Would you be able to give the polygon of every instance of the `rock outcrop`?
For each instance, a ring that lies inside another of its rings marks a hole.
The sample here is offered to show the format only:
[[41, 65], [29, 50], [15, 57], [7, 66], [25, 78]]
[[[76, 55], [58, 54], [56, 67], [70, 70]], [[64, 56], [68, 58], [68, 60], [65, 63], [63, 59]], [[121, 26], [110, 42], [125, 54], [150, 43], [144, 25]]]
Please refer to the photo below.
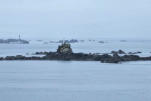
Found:
[[71, 47], [72, 46], [68, 43], [63, 43], [62, 45], [58, 46], [57, 53], [64, 54], [69, 54], [73, 53]]
[[70, 44], [64, 43], [62, 45], [58, 46], [57, 52], [37, 52], [34, 54], [41, 55], [45, 55], [41, 57], [35, 56], [28, 57], [20, 55], [14, 56], [12, 56], [0, 57], [1, 62], [3, 60], [58, 60], [71, 61], [69, 60], [74, 61], [101, 61], [103, 63], [119, 63], [127, 61], [146, 61], [151, 60], [151, 57], [140, 57], [137, 55], [128, 55], [126, 54], [121, 56], [118, 54], [124, 54], [125, 52], [121, 50], [117, 51], [112, 51], [112, 54], [114, 55], [104, 54], [102, 55], [98, 54], [94, 54], [78, 53], [73, 53], [71, 48]]

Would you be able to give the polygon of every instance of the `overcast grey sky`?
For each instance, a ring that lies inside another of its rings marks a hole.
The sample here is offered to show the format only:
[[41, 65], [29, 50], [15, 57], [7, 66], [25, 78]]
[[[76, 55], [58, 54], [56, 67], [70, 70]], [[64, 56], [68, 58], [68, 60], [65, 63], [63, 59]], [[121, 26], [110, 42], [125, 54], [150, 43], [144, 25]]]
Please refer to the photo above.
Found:
[[21, 33], [23, 37], [28, 38], [36, 39], [41, 38], [73, 38], [79, 37], [92, 38], [98, 37], [103, 38], [144, 38], [151, 39], [151, 0], [0, 0], [0, 36], [5, 36], [18, 35], [18, 33]]

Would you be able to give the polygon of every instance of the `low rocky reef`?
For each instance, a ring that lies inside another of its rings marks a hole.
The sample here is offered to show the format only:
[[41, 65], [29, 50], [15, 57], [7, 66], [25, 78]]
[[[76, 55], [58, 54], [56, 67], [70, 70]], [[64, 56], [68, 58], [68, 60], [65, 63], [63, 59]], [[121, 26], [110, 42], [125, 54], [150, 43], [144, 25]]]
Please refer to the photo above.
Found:
[[29, 44], [29, 41], [20, 39], [9, 39], [3, 40], [5, 39], [0, 39], [0, 44]]
[[149, 57], [141, 57], [137, 55], [128, 55], [120, 56], [116, 54], [112, 56], [113, 55], [106, 54], [100, 55], [92, 54], [76, 53], [66, 54], [62, 54], [55, 52], [48, 52], [45, 56], [41, 57], [34, 56], [30, 57], [22, 56], [23, 55], [11, 56], [1, 57], [0, 60], [57, 60], [72, 61], [101, 61], [103, 63], [119, 63], [129, 61], [147, 61], [151, 60], [151, 56]]
[[[120, 50], [118, 51], [114, 51], [110, 52], [113, 54], [96, 54], [88, 53], [90, 54], [82, 53], [73, 53], [72, 49], [70, 45], [71, 44], [63, 43], [62, 45], [58, 46], [58, 48], [56, 52], [37, 52], [34, 54], [39, 55], [45, 55], [41, 57], [37, 56], [28, 57], [20, 55], [15, 56], [11, 56], [1, 57], [0, 60], [55, 60], [72, 61], [101, 61], [103, 63], [119, 63], [129, 61], [146, 61], [151, 60], [151, 56], [149, 57], [141, 57], [137, 55], [133, 55], [129, 54], [127, 55], [124, 51]], [[120, 54], [124, 54], [122, 56], [118, 55]]]

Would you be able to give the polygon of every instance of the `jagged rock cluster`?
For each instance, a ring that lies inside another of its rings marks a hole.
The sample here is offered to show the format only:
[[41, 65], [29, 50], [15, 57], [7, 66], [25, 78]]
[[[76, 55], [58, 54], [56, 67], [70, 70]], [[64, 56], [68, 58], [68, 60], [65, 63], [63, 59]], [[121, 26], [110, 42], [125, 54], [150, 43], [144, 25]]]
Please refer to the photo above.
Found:
[[64, 54], [69, 54], [73, 53], [71, 47], [72, 46], [68, 43], [63, 43], [62, 45], [58, 46], [57, 53]]
[[[123, 51], [122, 50], [116, 51], [111, 51], [112, 55], [108, 54], [98, 55], [100, 54], [93, 54], [77, 53], [73, 53], [72, 49], [71, 48], [70, 44], [64, 43], [62, 45], [58, 46], [57, 52], [36, 52], [37, 55], [41, 54], [45, 56], [40, 57], [36, 56], [28, 57], [20, 55], [14, 56], [1, 57], [0, 60], [63, 60], [67, 61], [71, 60], [76, 61], [101, 61], [103, 63], [118, 63], [128, 61], [144, 61], [151, 60], [151, 57], [141, 57], [137, 55], [133, 55], [127, 54]], [[121, 56], [119, 56], [119, 54], [124, 54]]]

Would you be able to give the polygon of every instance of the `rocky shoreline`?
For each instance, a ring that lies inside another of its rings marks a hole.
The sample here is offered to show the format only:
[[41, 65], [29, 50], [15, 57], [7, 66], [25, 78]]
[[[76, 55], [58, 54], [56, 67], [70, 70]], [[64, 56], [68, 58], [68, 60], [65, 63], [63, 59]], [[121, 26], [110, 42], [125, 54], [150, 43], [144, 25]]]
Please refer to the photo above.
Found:
[[[70, 44], [67, 44], [65, 43], [59, 46], [58, 47], [57, 52], [37, 52], [34, 54], [38, 56], [33, 56], [29, 57], [20, 55], [15, 56], [11, 56], [1, 57], [0, 58], [1, 61], [6, 60], [55, 60], [72, 61], [99, 61], [103, 63], [119, 63], [129, 61], [147, 61], [151, 60], [151, 56], [147, 57], [141, 57], [137, 55], [130, 54], [126, 54], [125, 52], [121, 50], [117, 51], [112, 51], [111, 54], [95, 54], [89, 53], [91, 54], [81, 53], [73, 53], [71, 48]], [[45, 55], [43, 56], [39, 56], [37, 55]], [[122, 56], [118, 55], [121, 54], [122, 54]]]

